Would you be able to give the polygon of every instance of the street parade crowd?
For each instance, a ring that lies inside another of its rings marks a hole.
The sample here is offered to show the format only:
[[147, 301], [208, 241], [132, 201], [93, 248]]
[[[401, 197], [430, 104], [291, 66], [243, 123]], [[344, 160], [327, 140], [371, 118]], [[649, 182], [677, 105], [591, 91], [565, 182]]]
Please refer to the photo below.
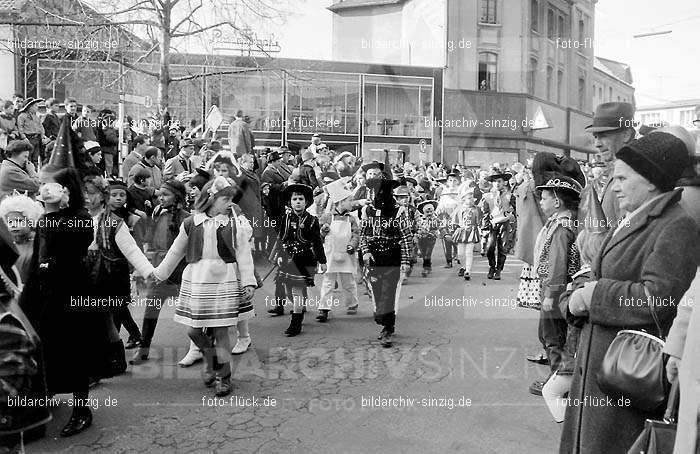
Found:
[[[693, 134], [679, 126], [634, 129], [634, 107], [622, 102], [600, 104], [588, 129], [598, 151], [595, 162], [579, 162], [569, 157], [540, 151], [522, 163], [485, 163], [479, 168], [440, 162], [390, 162], [388, 150], [384, 160], [367, 162], [350, 151], [334, 151], [317, 135], [301, 150], [255, 148], [255, 138], [243, 112], [237, 112], [224, 138], [213, 137], [194, 121], [186, 126], [163, 111], [138, 123], [106, 109], [100, 111], [69, 98], [60, 107], [59, 101], [16, 97], [0, 113], [0, 250], [0, 390], [0, 447], [10, 452], [25, 441], [41, 437], [51, 414], [47, 405], [13, 406], [7, 402], [18, 397], [49, 400], [55, 394], [73, 393], [73, 412], [60, 435], [67, 438], [90, 427], [89, 388], [94, 382], [124, 373], [129, 365], [147, 363], [163, 302], [176, 297], [174, 321], [186, 326], [190, 345], [180, 367], [202, 363], [202, 381], [218, 398], [232, 393], [231, 358], [250, 349], [255, 326], [255, 292], [271, 273], [276, 297], [266, 310], [272, 317], [292, 313], [284, 336], [302, 335], [308, 312], [318, 323], [332, 323], [333, 291], [341, 288], [347, 315], [357, 315], [360, 294], [366, 292], [373, 303], [379, 346], [392, 347], [397, 326], [396, 305], [406, 279], [430, 279], [435, 266], [445, 266], [456, 280], [472, 280], [475, 252], [488, 258], [487, 279], [499, 280], [510, 255], [523, 262], [517, 290], [517, 305], [539, 311], [538, 336], [542, 349], [526, 359], [549, 366], [550, 374], [530, 385], [530, 393], [541, 395], [555, 422], [563, 423], [560, 453], [623, 453], [638, 443], [647, 419], [659, 420], [679, 400], [675, 453], [699, 452], [698, 427], [700, 403], [700, 313], [691, 302], [700, 295], [696, 273], [700, 257], [700, 164]], [[147, 307], [140, 326], [129, 310], [134, 295], [162, 302]], [[122, 161], [119, 156], [119, 127], [131, 151]], [[320, 296], [312, 304], [308, 288], [320, 285]], [[129, 335], [125, 345], [120, 337], [122, 326]]]

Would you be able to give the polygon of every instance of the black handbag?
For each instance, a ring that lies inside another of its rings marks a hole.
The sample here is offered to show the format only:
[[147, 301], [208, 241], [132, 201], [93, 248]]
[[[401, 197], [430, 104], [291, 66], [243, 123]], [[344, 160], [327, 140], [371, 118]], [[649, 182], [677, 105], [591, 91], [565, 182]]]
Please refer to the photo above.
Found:
[[677, 424], [679, 391], [679, 382], [677, 379], [672, 386], [669, 397], [666, 411], [662, 420], [655, 420], [647, 419], [643, 430], [635, 442], [629, 450], [627, 454], [659, 454], [672, 453], [674, 449], [677, 428]]
[[[632, 330], [620, 330], [608, 348], [602, 362], [601, 368], [596, 377], [599, 388], [606, 394], [614, 398], [622, 398], [629, 399], [630, 405], [640, 410], [648, 412], [658, 409], [666, 400], [668, 393], [669, 386], [666, 376], [663, 354], [664, 340], [644, 331]], [[662, 332], [658, 318], [652, 304], [650, 305], [652, 316], [661, 336]]]

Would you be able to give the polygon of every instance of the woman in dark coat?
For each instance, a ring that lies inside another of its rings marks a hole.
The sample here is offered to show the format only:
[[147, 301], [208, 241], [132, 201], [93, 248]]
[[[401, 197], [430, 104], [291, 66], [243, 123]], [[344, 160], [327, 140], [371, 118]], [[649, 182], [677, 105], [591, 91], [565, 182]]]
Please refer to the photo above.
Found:
[[85, 208], [83, 189], [76, 169], [69, 168], [58, 171], [53, 177], [54, 183], [47, 183], [40, 191], [47, 212], [39, 220], [34, 243], [34, 254], [29, 278], [21, 298], [21, 306], [38, 333], [44, 347], [44, 363], [49, 394], [72, 393], [74, 404], [71, 418], [60, 434], [64, 437], [79, 433], [91, 425], [92, 419], [88, 398], [88, 384], [92, 371], [90, 366], [99, 363], [102, 357], [100, 347], [104, 345], [100, 340], [99, 333], [105, 325], [98, 308], [93, 308], [84, 304], [89, 294], [89, 279], [85, 261], [88, 247], [93, 240], [92, 219]]
[[688, 154], [682, 141], [669, 134], [655, 133], [634, 141], [619, 151], [616, 157], [613, 190], [623, 210], [629, 214], [616, 226], [612, 226], [593, 265], [594, 280], [572, 293], [569, 302], [569, 314], [588, 317], [581, 334], [559, 453], [626, 453], [642, 430], [646, 418], [660, 419], [665, 408], [646, 413], [631, 406], [619, 405], [618, 399], [609, 398], [599, 389], [596, 376], [609, 346], [619, 330], [626, 329], [643, 330], [658, 335], [658, 330], [652, 316], [650, 301], [659, 319], [663, 338], [667, 335], [676, 314], [676, 305], [689, 287], [696, 272], [700, 255], [700, 231], [679, 204], [681, 190], [673, 189], [687, 163]]

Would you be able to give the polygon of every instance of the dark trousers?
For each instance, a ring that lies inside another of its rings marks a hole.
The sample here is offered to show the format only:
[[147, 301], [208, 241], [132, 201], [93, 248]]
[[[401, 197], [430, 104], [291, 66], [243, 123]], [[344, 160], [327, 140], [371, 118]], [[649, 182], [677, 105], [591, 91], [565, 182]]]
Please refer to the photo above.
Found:
[[540, 308], [540, 315], [538, 329], [538, 336], [540, 341], [545, 349], [550, 365], [552, 373], [560, 368], [562, 361], [566, 359], [566, 355], [565, 346], [567, 338], [567, 324], [565, 320], [562, 316], [556, 301], [551, 311], [545, 311]]
[[41, 139], [41, 135], [27, 135], [27, 139], [33, 147], [29, 157], [30, 160], [34, 165], [37, 170], [38, 168], [39, 157], [42, 161], [45, 164], [47, 160], [44, 154], [43, 149], [43, 145]]
[[431, 269], [432, 265], [431, 258], [434, 247], [435, 246], [436, 238], [432, 237], [426, 237], [418, 239], [418, 245], [423, 262], [423, 269]]
[[490, 231], [488, 241], [486, 247], [486, 255], [488, 259], [490, 268], [502, 271], [505, 265], [506, 257], [503, 238], [504, 238], [506, 224], [500, 224], [494, 226], [492, 230]]
[[453, 259], [457, 257], [457, 244], [452, 241], [451, 237], [442, 239], [445, 256], [447, 263], [452, 263]]
[[140, 346], [146, 348], [150, 347], [155, 331], [162, 306], [166, 302], [169, 297], [174, 297], [178, 295], [178, 286], [165, 281], [157, 284], [149, 284], [145, 287], [144, 292], [145, 309], [141, 332], [142, 340]]
[[129, 338], [139, 338], [140, 334], [139, 329], [130, 312], [128, 304], [125, 304], [120, 307], [115, 309], [113, 313], [113, 319], [118, 333], [123, 325], [129, 334]]
[[395, 308], [396, 297], [401, 274], [399, 265], [389, 266], [371, 267], [368, 272], [368, 277], [372, 290], [372, 294], [375, 306], [375, 311], [374, 318], [376, 323], [385, 327], [389, 332], [393, 333], [396, 319]]

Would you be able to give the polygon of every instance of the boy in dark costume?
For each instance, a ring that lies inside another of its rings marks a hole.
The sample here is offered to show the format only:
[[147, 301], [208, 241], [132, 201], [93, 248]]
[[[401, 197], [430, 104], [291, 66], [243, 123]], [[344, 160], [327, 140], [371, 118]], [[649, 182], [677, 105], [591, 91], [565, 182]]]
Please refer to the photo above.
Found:
[[291, 337], [300, 334], [303, 317], [303, 312], [308, 300], [307, 288], [314, 286], [314, 277], [319, 263], [321, 272], [326, 272], [326, 259], [318, 219], [306, 211], [313, 202], [313, 189], [309, 186], [301, 184], [291, 184], [284, 189], [283, 195], [290, 208], [289, 212], [284, 215], [276, 226], [281, 246], [281, 253], [277, 260], [279, 267], [279, 278], [285, 290], [285, 298], [293, 304], [293, 310], [291, 322], [285, 334]]
[[375, 194], [373, 205], [364, 207], [360, 233], [360, 248], [375, 308], [375, 322], [383, 327], [379, 337], [382, 347], [391, 347], [395, 326], [396, 313], [395, 307], [400, 291], [400, 274], [409, 270], [412, 242], [411, 223], [407, 216], [400, 214], [392, 192], [400, 183], [393, 180], [378, 179], [368, 180], [367, 185]]

